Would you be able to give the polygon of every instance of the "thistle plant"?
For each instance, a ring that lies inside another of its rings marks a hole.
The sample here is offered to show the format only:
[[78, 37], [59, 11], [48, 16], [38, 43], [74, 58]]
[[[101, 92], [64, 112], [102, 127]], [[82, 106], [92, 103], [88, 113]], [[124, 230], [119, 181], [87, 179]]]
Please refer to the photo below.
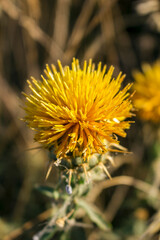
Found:
[[[45, 228], [36, 235], [34, 239], [51, 239], [61, 229], [68, 232], [72, 225], [81, 224], [76, 222], [78, 208], [82, 208], [96, 225], [103, 230], [107, 230], [109, 227], [95, 207], [91, 207], [84, 199], [92, 186], [92, 181], [101, 180], [106, 176], [102, 173], [106, 173], [109, 178], [111, 178], [107, 165], [108, 163], [115, 164], [110, 152], [123, 152], [126, 150], [120, 144], [117, 136], [126, 137], [125, 129], [129, 129], [131, 121], [126, 120], [133, 116], [132, 111], [131, 94], [127, 91], [131, 88], [132, 84], [128, 84], [122, 90], [122, 83], [125, 76], [121, 73], [115, 78], [112, 77], [114, 69], [112, 66], [106, 72], [106, 66], [102, 67], [100, 62], [96, 68], [91, 59], [88, 64], [85, 60], [82, 69], [77, 58], [73, 60], [71, 67], [67, 66], [63, 67], [58, 60], [58, 70], [54, 65], [46, 66], [45, 73], [45, 77], [41, 76], [43, 80], [37, 80], [33, 77], [28, 83], [32, 92], [28, 95], [24, 93], [26, 99], [24, 108], [26, 113], [24, 120], [31, 129], [35, 131], [35, 135], [34, 139], [50, 152], [50, 162], [46, 177], [47, 179], [51, 171], [52, 167], [56, 165], [61, 173], [59, 184], [54, 189], [41, 187], [39, 188], [43, 193], [47, 194], [57, 202], [62, 202], [61, 206], [55, 206], [54, 213], [51, 219]], [[65, 187], [67, 191], [62, 191]]]
[[159, 180], [157, 171], [160, 165], [160, 147], [159, 149], [160, 143], [160, 102], [160, 62], [159, 60], [151, 64], [147, 64], [149, 63], [142, 64], [142, 72], [136, 70], [133, 74], [135, 81], [134, 88], [136, 92], [134, 98], [133, 97], [134, 104], [137, 110], [137, 115], [142, 122], [143, 120], [143, 127], [142, 125], [143, 133], [143, 140], [146, 146], [146, 151], [148, 156], [150, 156], [149, 160], [150, 162], [150, 168], [153, 169], [154, 174], [152, 176], [148, 176], [148, 178], [151, 178], [153, 182], [153, 187], [159, 188], [160, 184], [160, 180]]
[[159, 126], [160, 120], [160, 61], [157, 61], [151, 65], [146, 63], [142, 65], [142, 68], [143, 72], [137, 71], [133, 71], [133, 75], [135, 79], [134, 90], [135, 88], [136, 93], [133, 99], [134, 100], [134, 104], [137, 110], [137, 116], [139, 116], [139, 119], [143, 121], [145, 126], [147, 125], [151, 130], [153, 137], [153, 138], [156, 142], [160, 140], [160, 130]]
[[136, 90], [136, 93], [134, 97], [134, 104], [137, 109], [138, 109], [138, 113], [139, 117], [145, 121], [149, 121], [155, 123], [156, 123], [160, 122], [160, 61], [156, 61], [153, 65], [147, 64], [147, 63], [142, 65], [142, 68], [143, 72], [138, 71], [134, 71], [133, 75], [135, 79], [134, 89]]

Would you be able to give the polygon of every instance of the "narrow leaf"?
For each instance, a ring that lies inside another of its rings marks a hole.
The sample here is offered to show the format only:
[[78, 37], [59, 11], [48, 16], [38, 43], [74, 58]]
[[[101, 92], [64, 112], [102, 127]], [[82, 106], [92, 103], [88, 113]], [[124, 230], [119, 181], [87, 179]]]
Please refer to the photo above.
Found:
[[47, 186], [36, 186], [36, 190], [37, 190], [44, 195], [48, 197], [53, 198], [57, 200], [59, 198], [59, 194], [54, 188]]
[[88, 215], [92, 222], [94, 222], [100, 229], [104, 231], [108, 231], [111, 227], [111, 225], [104, 220], [102, 215], [95, 206], [90, 204], [91, 203], [88, 203], [81, 199], [76, 198], [76, 202], [78, 206], [84, 209], [87, 215]]

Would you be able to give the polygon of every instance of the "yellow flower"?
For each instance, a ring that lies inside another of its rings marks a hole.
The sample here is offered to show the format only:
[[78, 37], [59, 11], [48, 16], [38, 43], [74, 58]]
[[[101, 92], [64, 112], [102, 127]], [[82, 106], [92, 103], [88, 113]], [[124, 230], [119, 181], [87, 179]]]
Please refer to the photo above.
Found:
[[155, 62], [152, 66], [148, 64], [144, 64], [142, 65], [143, 73], [136, 71], [133, 74], [133, 75], [135, 79], [134, 90], [135, 88], [136, 92], [134, 99], [134, 102], [135, 106], [139, 111], [139, 115], [142, 119], [146, 120], [150, 120], [154, 122], [159, 122], [160, 120], [160, 61]]
[[132, 115], [131, 111], [132, 107], [129, 91], [131, 84], [129, 84], [121, 90], [121, 84], [125, 76], [120, 73], [116, 79], [112, 79], [114, 68], [111, 66], [106, 74], [106, 65], [101, 70], [101, 63], [99, 63], [97, 69], [90, 59], [88, 66], [85, 60], [82, 70], [77, 59], [73, 59], [72, 66], [70, 69], [69, 66], [63, 67], [62, 66], [60, 61], [58, 61], [59, 70], [53, 65], [49, 68], [48, 64], [45, 71], [46, 77], [45, 79], [42, 75], [42, 81], [32, 78], [32, 82], [28, 81], [29, 86], [32, 91], [30, 95], [25, 94], [26, 98], [25, 107], [26, 115], [24, 119], [30, 128], [36, 132], [34, 140], [40, 143], [45, 147], [54, 149], [57, 158], [80, 157], [86, 160], [94, 153], [98, 153], [101, 154], [110, 150], [107, 143], [119, 143], [115, 134], [123, 137], [127, 136], [124, 130], [130, 128], [130, 122], [124, 120]]

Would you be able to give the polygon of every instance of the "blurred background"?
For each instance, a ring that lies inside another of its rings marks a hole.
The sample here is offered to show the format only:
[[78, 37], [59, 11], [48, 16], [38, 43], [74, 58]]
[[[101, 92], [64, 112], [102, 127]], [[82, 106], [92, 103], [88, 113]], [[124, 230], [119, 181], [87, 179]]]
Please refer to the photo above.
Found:
[[[61, 60], [62, 64], [70, 64], [73, 57], [79, 58], [81, 63], [91, 57], [96, 64], [100, 61], [108, 66], [115, 65], [114, 77], [121, 71], [127, 75], [123, 85], [133, 81], [132, 73], [134, 69], [141, 70], [141, 63], [146, 62], [152, 63], [160, 57], [160, 0], [53, 0], [0, 0], [0, 239], [10, 240], [31, 239], [34, 234], [45, 225], [49, 214], [47, 210], [51, 208], [51, 200], [41, 195], [35, 188], [36, 184], [53, 185], [56, 181], [56, 169], [53, 170], [49, 179], [45, 182], [45, 176], [49, 157], [47, 152], [40, 148], [33, 140], [33, 132], [27, 128], [20, 119], [25, 115], [20, 106], [23, 98], [21, 92], [28, 91], [26, 80], [33, 76], [39, 80], [46, 63], [57, 65], [57, 59]], [[155, 145], [155, 126], [142, 122], [134, 117], [135, 122], [127, 132], [127, 139], [121, 139], [121, 144], [134, 154], [120, 155], [115, 155], [116, 168], [110, 170], [113, 176], [127, 175], [143, 181], [142, 192], [132, 187], [118, 185], [112, 188], [102, 190], [95, 200], [100, 208], [104, 213], [106, 220], [111, 222], [113, 229], [110, 235], [98, 236], [98, 230], [88, 231], [83, 231], [86, 239], [103, 239], [116, 240], [149, 239], [158, 240], [158, 234], [160, 229], [159, 212], [159, 200], [152, 198], [154, 191], [148, 193], [145, 183], [154, 186], [159, 183], [159, 163], [156, 159], [157, 151]]]

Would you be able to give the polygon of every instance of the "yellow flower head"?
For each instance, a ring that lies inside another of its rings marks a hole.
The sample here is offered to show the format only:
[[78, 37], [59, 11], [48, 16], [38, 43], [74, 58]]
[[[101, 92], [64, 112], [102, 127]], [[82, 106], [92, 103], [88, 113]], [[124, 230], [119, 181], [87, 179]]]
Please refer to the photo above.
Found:
[[134, 102], [135, 106], [139, 111], [139, 115], [142, 119], [146, 120], [150, 120], [154, 122], [159, 122], [160, 120], [160, 61], [155, 62], [152, 66], [148, 64], [144, 64], [142, 65], [143, 73], [136, 71], [133, 73], [135, 80], [134, 88], [136, 91], [136, 93], [134, 98]]
[[112, 79], [113, 69], [115, 68], [111, 67], [106, 74], [106, 65], [101, 70], [101, 62], [95, 70], [95, 66], [90, 59], [89, 64], [85, 61], [82, 69], [77, 59], [73, 59], [72, 65], [71, 69], [69, 66], [63, 67], [62, 66], [60, 61], [58, 61], [59, 71], [53, 64], [50, 69], [47, 64], [45, 72], [46, 77], [42, 77], [42, 81], [32, 78], [32, 82], [28, 81], [29, 86], [32, 91], [30, 95], [25, 94], [26, 98], [25, 107], [26, 115], [24, 119], [30, 128], [36, 131], [35, 140], [48, 148], [52, 147], [58, 159], [70, 156], [75, 157], [81, 157], [86, 160], [91, 154], [96, 153], [101, 154], [108, 151], [108, 145], [105, 143], [119, 143], [115, 135], [116, 134], [125, 138], [126, 134], [124, 130], [129, 128], [131, 122], [123, 120], [132, 116], [131, 112], [132, 106], [128, 91], [131, 87], [131, 83], [121, 90], [121, 84], [125, 76], [120, 73], [116, 79]]

